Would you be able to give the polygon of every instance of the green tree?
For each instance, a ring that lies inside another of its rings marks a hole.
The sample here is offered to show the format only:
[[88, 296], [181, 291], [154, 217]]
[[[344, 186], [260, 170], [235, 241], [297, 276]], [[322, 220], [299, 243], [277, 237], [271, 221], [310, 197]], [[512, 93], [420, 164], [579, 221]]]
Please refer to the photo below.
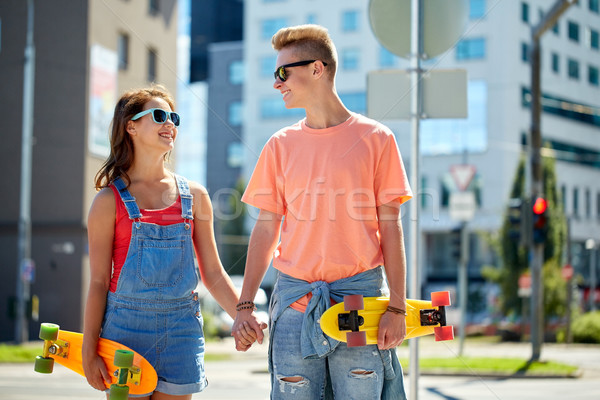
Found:
[[[561, 277], [561, 266], [564, 243], [566, 243], [566, 222], [560, 196], [557, 186], [554, 157], [542, 157], [543, 169], [544, 197], [547, 201], [548, 207], [547, 238], [544, 244], [543, 276], [545, 317], [559, 316], [564, 314], [565, 308], [566, 286]], [[502, 264], [498, 267], [485, 267], [482, 272], [485, 278], [498, 284], [500, 288], [500, 305], [502, 312], [506, 315], [519, 315], [522, 309], [522, 301], [529, 301], [518, 296], [518, 280], [521, 275], [529, 272], [528, 257], [529, 249], [521, 244], [520, 240], [513, 238], [509, 235], [512, 226], [506, 214], [503, 223], [495, 242]], [[509, 198], [518, 198], [525, 203], [525, 158], [521, 158], [515, 176]], [[531, 212], [530, 207], [523, 212]]]

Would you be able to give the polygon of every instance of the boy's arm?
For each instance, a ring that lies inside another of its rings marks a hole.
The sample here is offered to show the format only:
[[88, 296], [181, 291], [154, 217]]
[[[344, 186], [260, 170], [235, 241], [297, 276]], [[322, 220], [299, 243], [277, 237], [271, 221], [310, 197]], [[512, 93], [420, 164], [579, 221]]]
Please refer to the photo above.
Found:
[[[384, 265], [390, 291], [390, 306], [406, 311], [406, 259], [402, 226], [400, 218], [400, 204], [391, 202], [377, 207], [381, 245], [384, 259]], [[406, 323], [404, 315], [390, 312], [385, 312], [379, 323], [378, 345], [380, 349], [394, 348], [402, 343], [406, 334]]]
[[[250, 237], [242, 291], [240, 297], [240, 302], [253, 301], [270, 263], [279, 238], [282, 216], [265, 210], [261, 210], [257, 221]], [[236, 341], [236, 348], [240, 349], [238, 343], [245, 335], [254, 333], [259, 343], [262, 343], [264, 336], [262, 330], [263, 328], [257, 319], [252, 309], [243, 309], [238, 311], [232, 328], [232, 334]]]

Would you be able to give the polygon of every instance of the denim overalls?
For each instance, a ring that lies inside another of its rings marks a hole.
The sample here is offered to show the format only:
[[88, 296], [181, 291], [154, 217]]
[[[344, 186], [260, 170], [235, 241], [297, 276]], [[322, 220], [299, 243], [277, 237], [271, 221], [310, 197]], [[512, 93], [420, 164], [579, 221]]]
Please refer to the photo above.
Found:
[[120, 177], [114, 183], [132, 221], [131, 240], [126, 259], [119, 277], [116, 292], [108, 292], [106, 309], [101, 336], [121, 343], [135, 350], [147, 359], [156, 369], [158, 376], [157, 391], [174, 395], [190, 394], [203, 390], [207, 383], [204, 371], [204, 341], [198, 294], [193, 292], [199, 282], [198, 270], [194, 262], [191, 224], [193, 199], [187, 182], [184, 177], [175, 176], [181, 199], [182, 221], [171, 225], [163, 226], [139, 221], [142, 215], [134, 197], [130, 194]]

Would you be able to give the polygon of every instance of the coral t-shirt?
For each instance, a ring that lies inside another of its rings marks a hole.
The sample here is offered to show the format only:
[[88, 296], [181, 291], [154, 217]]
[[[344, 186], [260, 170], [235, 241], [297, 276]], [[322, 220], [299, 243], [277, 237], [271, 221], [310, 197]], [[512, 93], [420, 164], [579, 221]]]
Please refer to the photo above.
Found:
[[[311, 129], [303, 120], [274, 134], [264, 147], [242, 199], [247, 204], [284, 216], [280, 241], [274, 254], [273, 266], [283, 273], [309, 282], [322, 281], [330, 282], [355, 275], [383, 264], [376, 207], [391, 202], [403, 203], [413, 197], [393, 132], [383, 125], [362, 115], [352, 113], [346, 121], [336, 126], [323, 129]], [[306, 296], [293, 307], [303, 309], [308, 300]]]
[[[117, 285], [121, 270], [126, 260], [130, 244], [132, 229], [132, 221], [129, 217], [127, 210], [119, 194], [118, 189], [113, 185], [109, 185], [115, 197], [116, 205], [116, 215], [113, 245], [113, 269], [109, 289], [113, 293], [117, 290]], [[140, 209], [142, 215], [140, 222], [156, 224], [162, 226], [180, 223], [183, 221], [182, 214], [181, 198], [178, 196], [176, 201], [169, 206], [163, 209], [152, 210], [148, 209]], [[190, 231], [193, 236], [193, 221], [188, 221], [192, 227]]]

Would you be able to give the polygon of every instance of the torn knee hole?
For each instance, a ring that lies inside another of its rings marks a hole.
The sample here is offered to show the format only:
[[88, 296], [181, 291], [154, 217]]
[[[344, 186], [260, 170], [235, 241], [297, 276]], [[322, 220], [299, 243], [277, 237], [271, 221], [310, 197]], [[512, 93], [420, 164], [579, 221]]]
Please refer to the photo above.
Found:
[[356, 377], [364, 378], [369, 377], [374, 375], [376, 373], [373, 371], [369, 371], [362, 369], [356, 369], [350, 371], [350, 374]]
[[297, 383], [301, 382], [305, 380], [306, 379], [300, 376], [293, 376], [291, 377], [279, 377], [280, 380], [286, 382], [293, 383]]

